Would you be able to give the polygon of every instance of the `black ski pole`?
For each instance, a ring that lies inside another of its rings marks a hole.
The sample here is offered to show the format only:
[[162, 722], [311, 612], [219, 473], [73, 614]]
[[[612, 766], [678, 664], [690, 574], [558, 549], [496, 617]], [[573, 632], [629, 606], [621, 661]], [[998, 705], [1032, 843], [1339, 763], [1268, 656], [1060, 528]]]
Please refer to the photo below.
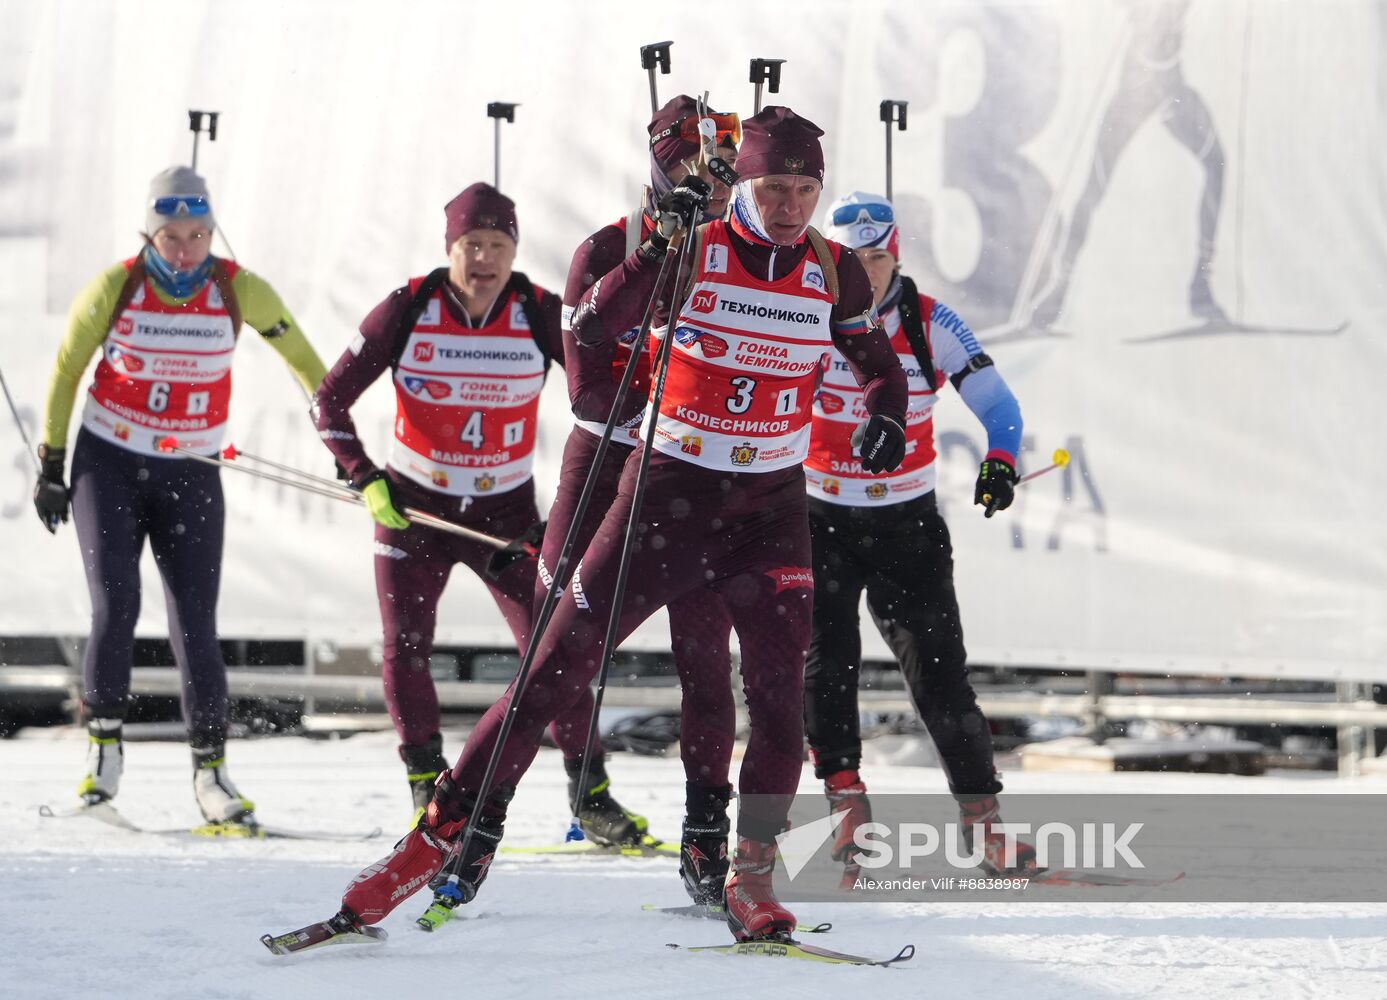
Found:
[[508, 122], [514, 123], [515, 117], [515, 110], [519, 105], [515, 103], [489, 102], [487, 106], [487, 113], [494, 121], [494, 185], [499, 191], [500, 187], [501, 137], [501, 123], [503, 119]]
[[656, 79], [656, 67], [664, 75], [670, 74], [670, 48], [673, 41], [664, 41], [641, 46], [641, 66], [648, 74], [652, 116], [659, 108]]
[[220, 112], [188, 109], [189, 127], [193, 134], [193, 141], [191, 163], [191, 168], [195, 171], [197, 170], [198, 148], [200, 136], [203, 131], [203, 119], [208, 118], [207, 132], [210, 141], [216, 141], [218, 120]]
[[[604, 639], [603, 655], [597, 676], [593, 710], [591, 714], [577, 789], [573, 806], [573, 816], [577, 818], [582, 797], [586, 792], [589, 777], [590, 751], [597, 734], [600, 712], [616, 641], [633, 548], [639, 525], [639, 518], [653, 445], [654, 432], [665, 385], [668, 359], [675, 321], [682, 303], [678, 302], [678, 290], [686, 280], [683, 270], [684, 251], [681, 247], [680, 263], [676, 268], [676, 299], [671, 304], [670, 323], [653, 363], [656, 379], [648, 405], [647, 428], [633, 494], [631, 510], [623, 542], [612, 606]], [[685, 244], [692, 241], [686, 236]]]
[[36, 474], [42, 475], [42, 469], [36, 452], [25, 428], [16, 404], [9, 390], [1, 369], [0, 372], [0, 388], [3, 392], [26, 450], [35, 468]]
[[[434, 901], [416, 924], [425, 930], [431, 930], [446, 919], [450, 911], [465, 900], [457, 886], [459, 868], [473, 837], [478, 816], [491, 790], [501, 753], [513, 724], [538, 648], [568, 581], [568, 568], [578, 533], [598, 480], [597, 470], [601, 468], [640, 354], [644, 349], [657, 304], [663, 291], [673, 253], [667, 253], [663, 260], [631, 354], [618, 386], [616, 395], [553, 573], [554, 583], [548, 590], [534, 624], [529, 645], [512, 684], [511, 702], [499, 728], [498, 735], [476, 795], [474, 805], [460, 841], [439, 873], [430, 883], [435, 892]], [[684, 249], [682, 244], [675, 268], [679, 270]]]
[[892, 127], [895, 123], [901, 132], [907, 129], [907, 109], [908, 101], [902, 101], [886, 99], [880, 102], [880, 119], [885, 125], [885, 173], [886, 183], [885, 194], [888, 201], [892, 200], [893, 192]]
[[762, 106], [762, 88], [764, 84], [771, 94], [779, 93], [781, 69], [786, 60], [780, 59], [752, 58], [750, 62], [750, 82], [755, 85], [754, 106], [754, 113], [759, 113]]

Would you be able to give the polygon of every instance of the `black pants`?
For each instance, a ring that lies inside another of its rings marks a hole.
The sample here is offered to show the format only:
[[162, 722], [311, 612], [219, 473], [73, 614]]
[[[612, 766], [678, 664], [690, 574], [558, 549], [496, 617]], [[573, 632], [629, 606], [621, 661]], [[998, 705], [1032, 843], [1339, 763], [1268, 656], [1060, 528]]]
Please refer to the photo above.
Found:
[[815, 585], [813, 633], [805, 671], [805, 710], [807, 734], [819, 779], [860, 765], [861, 749], [857, 695], [861, 661], [859, 606], [863, 589], [875, 624], [898, 661], [912, 699], [937, 748], [951, 791], [956, 795], [994, 793], [1002, 788], [995, 775], [991, 734], [968, 678], [959, 610], [953, 584], [953, 563], [949, 534], [932, 494], [886, 507], [850, 507], [809, 499]]
[[194, 746], [212, 745], [224, 738], [227, 718], [226, 668], [217, 638], [216, 614], [223, 546], [224, 504], [218, 469], [189, 459], [147, 456], [113, 445], [83, 430], [78, 436], [72, 463], [71, 499], [73, 518], [81, 548], [92, 604], [92, 629], [84, 657], [84, 701], [89, 717], [124, 718], [129, 693], [135, 628], [141, 604], [140, 557], [147, 537], [164, 585], [170, 643], [181, 673], [183, 714]]

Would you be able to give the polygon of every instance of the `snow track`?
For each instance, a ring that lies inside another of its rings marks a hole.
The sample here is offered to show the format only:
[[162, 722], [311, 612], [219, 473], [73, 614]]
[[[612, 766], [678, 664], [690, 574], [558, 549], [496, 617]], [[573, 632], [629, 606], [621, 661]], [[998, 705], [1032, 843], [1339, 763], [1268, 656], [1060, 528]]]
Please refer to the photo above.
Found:
[[[40, 803], [67, 804], [82, 766], [82, 733], [34, 730], [0, 745], [0, 973], [6, 998], [208, 998], [387, 997], [431, 983], [456, 982], [462, 995], [535, 998], [629, 990], [648, 997], [699, 998], [734, 982], [739, 995], [775, 998], [824, 995], [831, 989], [870, 990], [873, 997], [1024, 996], [1029, 1000], [1149, 997], [1380, 999], [1387, 996], [1387, 905], [1105, 904], [802, 904], [802, 918], [835, 923], [826, 947], [875, 956], [915, 943], [916, 959], [895, 969], [837, 967], [672, 953], [665, 943], [718, 944], [728, 939], [719, 924], [641, 912], [642, 903], [684, 903], [673, 860], [511, 855], [498, 860], [475, 908], [432, 936], [414, 931], [412, 922], [428, 901], [420, 895], [383, 922], [391, 937], [386, 944], [284, 958], [268, 956], [257, 938], [330, 916], [349, 877], [387, 850], [408, 822], [408, 800], [390, 735], [372, 734], [338, 742], [284, 738], [231, 744], [229, 766], [267, 823], [349, 829], [382, 825], [387, 835], [369, 844], [210, 841], [131, 834], [86, 820], [41, 820]], [[166, 827], [197, 821], [186, 748], [177, 744], [129, 743], [120, 806], [135, 822]], [[682, 807], [682, 773], [677, 761], [623, 756], [613, 759], [614, 789], [624, 803], [649, 815], [656, 835], [676, 836]], [[566, 824], [559, 756], [545, 750], [514, 803], [507, 844], [555, 842]], [[1262, 791], [1305, 786], [1303, 779], [1084, 775], [1081, 783], [1092, 790]], [[868, 777], [879, 791], [942, 789], [942, 776], [933, 768], [877, 768]], [[1077, 778], [1018, 774], [1007, 779], [1014, 792], [1071, 789]]]

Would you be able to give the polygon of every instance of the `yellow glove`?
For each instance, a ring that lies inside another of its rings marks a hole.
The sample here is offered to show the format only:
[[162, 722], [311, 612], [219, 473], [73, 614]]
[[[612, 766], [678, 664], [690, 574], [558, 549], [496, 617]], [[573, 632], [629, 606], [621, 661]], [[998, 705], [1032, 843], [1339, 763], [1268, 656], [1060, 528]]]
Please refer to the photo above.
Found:
[[370, 480], [361, 490], [368, 511], [373, 519], [382, 526], [396, 530], [407, 530], [409, 523], [394, 505], [388, 481], [379, 473], [376, 478]]

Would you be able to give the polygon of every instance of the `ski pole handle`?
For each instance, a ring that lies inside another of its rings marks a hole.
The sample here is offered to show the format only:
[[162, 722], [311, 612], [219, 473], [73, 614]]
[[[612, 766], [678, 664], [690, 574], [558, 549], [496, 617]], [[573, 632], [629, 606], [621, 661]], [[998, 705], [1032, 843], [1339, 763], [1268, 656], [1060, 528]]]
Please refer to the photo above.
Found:
[[640, 46], [642, 68], [646, 70], [648, 74], [652, 116], [659, 108], [656, 79], [656, 68], [664, 75], [670, 74], [670, 48], [673, 41], [664, 41]]
[[1058, 468], [1062, 468], [1068, 465], [1070, 458], [1069, 453], [1063, 449], [1056, 449], [1052, 456], [1052, 464], [1048, 465], [1041, 469], [1029, 473], [1019, 478], [1016, 485], [1020, 486]]
[[771, 94], [779, 93], [781, 66], [787, 61], [784, 59], [752, 58], [750, 62], [750, 82], [755, 85], [754, 100], [754, 112], [759, 114], [761, 107], [762, 86], [765, 85]]
[[515, 109], [520, 105], [516, 103], [496, 102], [489, 102], [487, 106], [487, 115], [494, 119], [494, 185], [499, 191], [500, 187], [500, 160], [501, 126], [502, 119], [513, 124], [515, 120]]
[[902, 101], [886, 99], [881, 102], [879, 108], [880, 119], [886, 126], [885, 144], [886, 197], [888, 201], [893, 199], [892, 125], [896, 124], [902, 132], [907, 128], [907, 101]]

